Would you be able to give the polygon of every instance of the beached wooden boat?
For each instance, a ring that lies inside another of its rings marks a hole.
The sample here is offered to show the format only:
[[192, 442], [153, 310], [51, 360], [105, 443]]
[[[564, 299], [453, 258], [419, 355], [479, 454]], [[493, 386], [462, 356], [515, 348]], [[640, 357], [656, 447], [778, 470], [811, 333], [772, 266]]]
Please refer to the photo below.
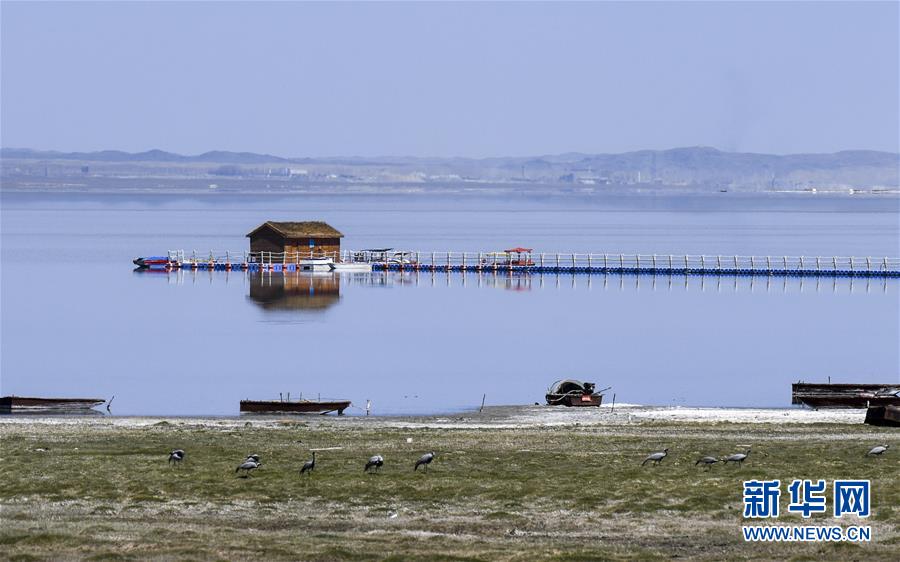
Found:
[[900, 407], [896, 406], [872, 406], [867, 409], [865, 421], [866, 424], [878, 426], [900, 427]]
[[0, 398], [0, 413], [81, 413], [90, 411], [95, 407], [104, 404], [106, 399], [92, 398], [45, 398], [35, 397], [5, 396]]
[[595, 384], [590, 382], [584, 382], [572, 379], [558, 380], [550, 386], [545, 397], [548, 405], [562, 405], [572, 407], [600, 406], [602, 402], [603, 396], [602, 392], [612, 387], [608, 387], [598, 392], [595, 389]]
[[855, 408], [860, 409], [875, 406], [900, 406], [900, 384], [837, 384], [793, 383], [792, 388], [792, 404], [802, 404], [816, 409], [821, 408]]
[[325, 414], [336, 411], [339, 415], [343, 415], [344, 410], [352, 404], [349, 400], [297, 400], [293, 401], [287, 400], [240, 400], [240, 413], [274, 414]]

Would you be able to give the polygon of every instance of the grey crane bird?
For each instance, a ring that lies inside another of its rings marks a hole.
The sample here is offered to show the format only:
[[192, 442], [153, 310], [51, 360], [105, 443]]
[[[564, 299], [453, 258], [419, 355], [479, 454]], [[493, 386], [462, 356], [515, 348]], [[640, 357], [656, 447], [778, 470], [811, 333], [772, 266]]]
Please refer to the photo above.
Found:
[[749, 446], [745, 453], [737, 453], [725, 458], [723, 461], [724, 464], [728, 464], [729, 462], [733, 462], [738, 463], [739, 467], [743, 465], [742, 464], [748, 457], [751, 452], [751, 448]]
[[369, 459], [364, 468], [364, 472], [368, 472], [370, 468], [374, 468], [376, 471], [382, 467], [384, 463], [384, 458], [380, 455], [374, 455]]
[[312, 472], [315, 468], [316, 460], [316, 453], [314, 450], [312, 453], [312, 459], [304, 463], [300, 471], [300, 474], [308, 473], [311, 477]]
[[699, 459], [695, 462], [695, 466], [701, 464], [705, 465], [707, 470], [711, 469], [711, 466], [720, 461], [716, 458], [711, 456], [704, 456]]
[[641, 464], [642, 467], [648, 462], [653, 462], [658, 465], [667, 455], [669, 449], [665, 448], [663, 451], [655, 452], [647, 456]]
[[423, 466], [423, 471], [427, 472], [427, 467], [433, 460], [435, 456], [435, 452], [430, 452], [421, 456], [416, 462], [414, 467], [414, 471], [416, 471], [420, 465]]
[[880, 445], [871, 449], [865, 456], [881, 456], [886, 452], [890, 445]]
[[248, 477], [252, 471], [259, 468], [261, 465], [261, 463], [251, 460], [246, 460], [236, 468], [235, 473], [237, 473], [243, 470]]
[[185, 451], [181, 449], [176, 449], [171, 451], [169, 455], [168, 461], [171, 465], [171, 463], [177, 464], [184, 460], [185, 456]]

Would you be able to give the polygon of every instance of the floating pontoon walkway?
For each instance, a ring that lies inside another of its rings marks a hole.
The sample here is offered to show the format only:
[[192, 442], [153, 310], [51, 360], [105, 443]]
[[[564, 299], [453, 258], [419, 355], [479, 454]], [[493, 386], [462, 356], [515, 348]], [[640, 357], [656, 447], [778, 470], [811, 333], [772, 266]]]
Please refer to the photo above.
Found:
[[[369, 259], [366, 251], [344, 251], [332, 258], [343, 263], [369, 263], [374, 271], [407, 271], [529, 273], [682, 275], [853, 277], [900, 278], [900, 258], [877, 257], [844, 257], [679, 255], [603, 254], [557, 253], [547, 254], [496, 252], [397, 252], [393, 257], [381, 255], [379, 259]], [[196, 251], [188, 257], [184, 251], [169, 251], [167, 263], [157, 269], [234, 270], [278, 272], [296, 272], [304, 269], [302, 261], [310, 256], [284, 253], [251, 253], [227, 252], [220, 254], [213, 252], [198, 258]]]
[[881, 277], [900, 277], [900, 258], [818, 257], [787, 257], [683, 255], [569, 254], [539, 254], [525, 264], [481, 258], [477, 255], [445, 253], [427, 256], [426, 261], [396, 262], [373, 262], [373, 270], [499, 272], [593, 274], [693, 275], [766, 276]]

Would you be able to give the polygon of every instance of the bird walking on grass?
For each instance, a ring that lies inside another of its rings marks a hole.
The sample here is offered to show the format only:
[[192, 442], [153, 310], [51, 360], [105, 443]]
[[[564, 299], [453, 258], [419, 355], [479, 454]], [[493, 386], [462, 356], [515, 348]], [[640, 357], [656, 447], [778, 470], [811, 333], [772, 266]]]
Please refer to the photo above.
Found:
[[261, 463], [251, 460], [246, 460], [236, 468], [235, 473], [237, 473], [243, 470], [245, 473], [245, 477], [248, 477], [252, 471], [258, 469], [261, 465]]
[[420, 457], [416, 462], [414, 468], [416, 472], [419, 466], [423, 466], [423, 471], [427, 472], [428, 465], [433, 461], [435, 454], [434, 452], [429, 452]]
[[738, 453], [731, 455], [723, 460], [723, 463], [727, 465], [730, 462], [735, 462], [741, 467], [743, 462], [746, 460], [751, 452], [751, 448], [749, 446], [745, 453]]
[[307, 472], [311, 477], [312, 472], [315, 468], [316, 460], [316, 453], [314, 450], [312, 453], [312, 459], [304, 463], [304, 464], [300, 470], [300, 476]]
[[886, 452], [890, 445], [880, 445], [871, 449], [865, 456], [881, 456]]
[[380, 455], [376, 455], [371, 457], [365, 465], [364, 472], [368, 472], [370, 468], [374, 468], [376, 472], [382, 467], [384, 463], [384, 458]]
[[712, 465], [720, 461], [716, 458], [711, 456], [704, 456], [699, 459], [695, 462], [695, 466], [702, 464], [706, 467], [706, 470], [710, 470]]
[[647, 456], [641, 464], [642, 467], [647, 463], [652, 461], [657, 465], [667, 456], [669, 448], [665, 448], [663, 451], [655, 452]]
[[185, 455], [185, 451], [181, 449], [176, 449], [171, 451], [169, 455], [168, 462], [171, 464], [178, 464], [184, 460]]

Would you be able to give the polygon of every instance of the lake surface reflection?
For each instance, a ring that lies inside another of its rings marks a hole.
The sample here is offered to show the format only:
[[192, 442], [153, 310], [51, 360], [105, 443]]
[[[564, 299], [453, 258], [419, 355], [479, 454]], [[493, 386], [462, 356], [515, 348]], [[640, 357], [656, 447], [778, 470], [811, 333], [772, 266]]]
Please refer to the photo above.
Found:
[[900, 292], [897, 280], [711, 276], [531, 275], [392, 272], [325, 274], [182, 271], [167, 273], [133, 273], [130, 259], [171, 249], [245, 249], [245, 234], [265, 219], [326, 219], [345, 233], [345, 248], [388, 246], [421, 250], [480, 251], [525, 244], [547, 251], [896, 256], [900, 226], [895, 201], [810, 209], [805, 203], [774, 201], [730, 205], [637, 198], [630, 201], [592, 202], [398, 198], [235, 197], [229, 198], [2, 195], [2, 394], [115, 396], [113, 414], [236, 415], [240, 398], [276, 398], [279, 393], [352, 399], [357, 407], [372, 399], [374, 414], [436, 412], [478, 406], [484, 393], [490, 405], [542, 401], [545, 388], [559, 377], [585, 378], [613, 388], [619, 402], [686, 405], [789, 406], [790, 384], [798, 379], [869, 382], [897, 381], [900, 368]]

